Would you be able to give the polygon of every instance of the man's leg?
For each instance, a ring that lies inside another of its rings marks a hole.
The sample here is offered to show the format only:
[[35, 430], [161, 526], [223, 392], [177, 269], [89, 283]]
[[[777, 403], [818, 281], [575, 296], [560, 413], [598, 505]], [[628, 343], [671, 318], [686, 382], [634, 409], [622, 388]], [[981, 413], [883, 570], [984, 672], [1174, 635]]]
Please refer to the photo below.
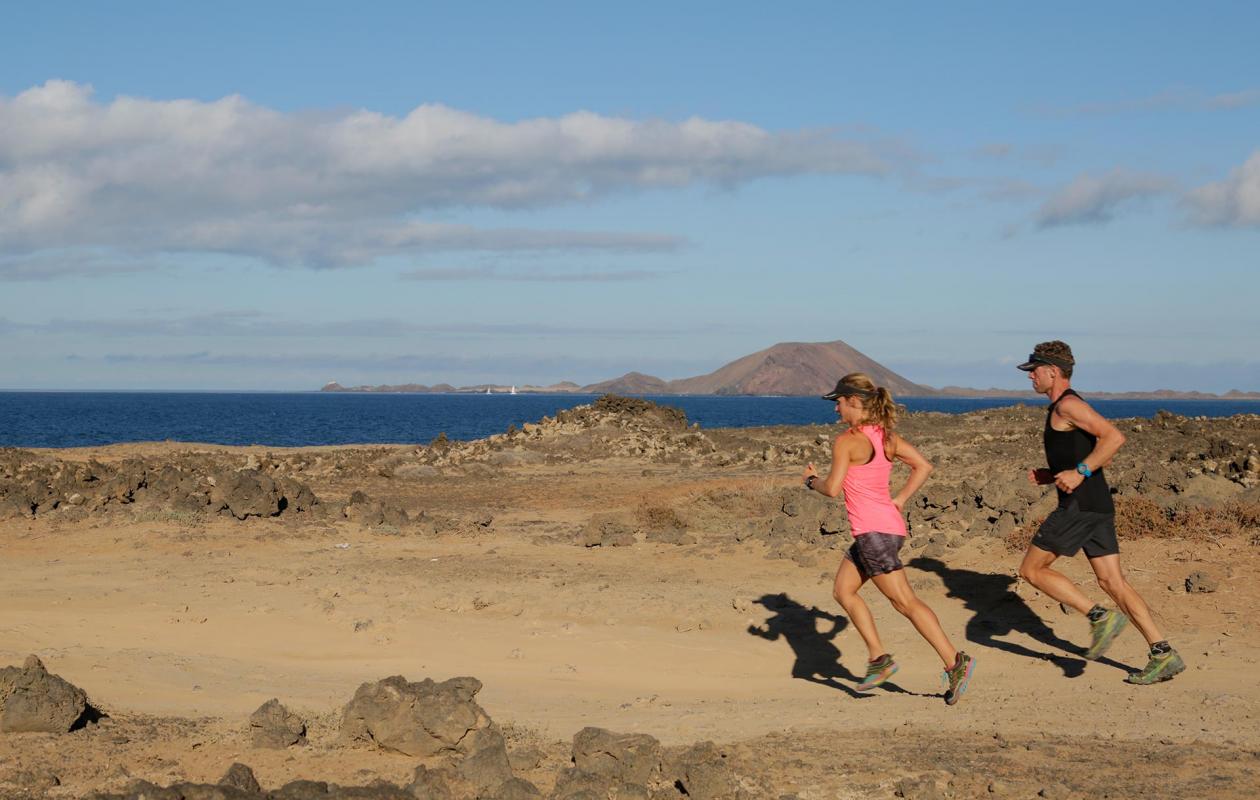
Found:
[[885, 654], [871, 612], [858, 592], [866, 580], [852, 560], [845, 558], [841, 563], [836, 575], [833, 591], [833, 596], [840, 604], [868, 648], [868, 660], [873, 661]]
[[1090, 561], [1101, 587], [1137, 626], [1149, 645], [1149, 661], [1143, 669], [1128, 676], [1125, 681], [1133, 684], [1148, 685], [1168, 680], [1185, 670], [1184, 661], [1168, 641], [1164, 640], [1146, 603], [1124, 576], [1120, 566], [1118, 553], [1093, 556]]
[[872, 581], [881, 592], [886, 596], [897, 611], [910, 620], [921, 636], [936, 650], [946, 669], [954, 666], [957, 660], [957, 652], [943, 630], [935, 613], [914, 592], [907, 580], [904, 569], [899, 569], [889, 573], [873, 576]]
[[1095, 573], [1099, 586], [1137, 627], [1149, 645], [1162, 641], [1163, 637], [1156, 624], [1146, 603], [1125, 577], [1120, 565], [1119, 555], [1113, 554], [1090, 558], [1089, 562]]
[[1054, 553], [1031, 544], [1019, 569], [1019, 575], [1038, 589], [1052, 598], [1084, 614], [1088, 614], [1094, 605], [1076, 586], [1073, 582], [1050, 565], [1059, 557]]

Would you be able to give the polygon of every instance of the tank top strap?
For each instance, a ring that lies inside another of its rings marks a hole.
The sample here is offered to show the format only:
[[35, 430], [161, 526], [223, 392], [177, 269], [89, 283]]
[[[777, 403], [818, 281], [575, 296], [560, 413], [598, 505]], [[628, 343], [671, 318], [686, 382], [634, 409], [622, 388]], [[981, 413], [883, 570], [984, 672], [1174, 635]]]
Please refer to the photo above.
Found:
[[1080, 398], [1080, 395], [1073, 389], [1069, 388], [1057, 399], [1048, 406], [1048, 415], [1053, 413], [1059, 403], [1065, 398], [1069, 396], [1074, 396]]
[[884, 444], [883, 427], [875, 425], [864, 425], [859, 429], [865, 436], [872, 446], [874, 453], [871, 460], [868, 464], [872, 464], [880, 462], [888, 462]]

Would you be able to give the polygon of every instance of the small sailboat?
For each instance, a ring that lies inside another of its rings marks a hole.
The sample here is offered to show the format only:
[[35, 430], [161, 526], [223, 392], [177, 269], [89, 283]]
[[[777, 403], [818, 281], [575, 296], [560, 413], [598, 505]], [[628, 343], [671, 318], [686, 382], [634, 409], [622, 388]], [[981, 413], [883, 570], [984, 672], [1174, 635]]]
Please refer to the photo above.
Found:
[[486, 395], [490, 395], [492, 393], [490, 388], [488, 387], [487, 386], [485, 393]]
[[517, 390], [515, 385], [512, 385], [510, 389], [510, 393], [511, 395], [515, 395], [517, 394]]

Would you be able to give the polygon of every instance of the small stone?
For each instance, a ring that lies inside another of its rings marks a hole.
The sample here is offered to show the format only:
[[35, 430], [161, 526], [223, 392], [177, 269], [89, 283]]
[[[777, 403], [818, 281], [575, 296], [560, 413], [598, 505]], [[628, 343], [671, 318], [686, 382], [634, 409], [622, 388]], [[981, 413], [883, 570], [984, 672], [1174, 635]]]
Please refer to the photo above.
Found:
[[277, 698], [272, 698], [257, 709], [250, 717], [250, 724], [253, 746], [261, 748], [281, 749], [296, 744], [306, 744], [306, 722], [282, 705]]
[[1217, 581], [1213, 577], [1206, 573], [1201, 571], [1194, 571], [1185, 580], [1185, 591], [1188, 593], [1210, 593], [1217, 591]]
[[259, 794], [262, 790], [251, 768], [241, 763], [233, 763], [218, 783], [219, 786], [231, 787], [245, 792]]

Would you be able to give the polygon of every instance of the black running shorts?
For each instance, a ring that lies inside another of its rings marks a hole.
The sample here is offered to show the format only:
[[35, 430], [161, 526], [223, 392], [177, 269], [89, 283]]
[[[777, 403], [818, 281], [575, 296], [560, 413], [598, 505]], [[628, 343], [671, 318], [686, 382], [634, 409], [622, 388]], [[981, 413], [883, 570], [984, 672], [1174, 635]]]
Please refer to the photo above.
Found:
[[846, 554], [846, 558], [852, 561], [864, 578], [890, 573], [903, 568], [899, 555], [899, 551], [906, 541], [906, 536], [879, 532], [868, 532], [854, 536], [854, 542]]
[[1084, 511], [1061, 506], [1049, 515], [1033, 538], [1031, 544], [1060, 556], [1074, 556], [1082, 547], [1088, 558], [1119, 554], [1114, 513]]

